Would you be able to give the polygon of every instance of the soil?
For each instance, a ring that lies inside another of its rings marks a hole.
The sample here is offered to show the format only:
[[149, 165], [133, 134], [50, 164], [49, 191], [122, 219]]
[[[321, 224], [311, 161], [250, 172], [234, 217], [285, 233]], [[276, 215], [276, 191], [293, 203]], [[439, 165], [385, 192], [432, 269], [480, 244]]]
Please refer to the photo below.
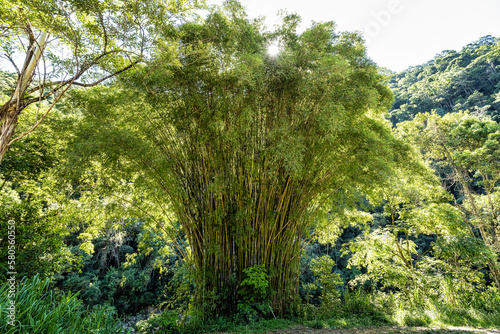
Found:
[[358, 334], [356, 333], [365, 334], [403, 334], [412, 333], [429, 334], [433, 333], [446, 334], [460, 334], [464, 333], [469, 334], [477, 333], [486, 334], [500, 334], [500, 330], [494, 329], [478, 329], [462, 327], [450, 327], [446, 329], [437, 329], [422, 327], [379, 327], [361, 328], [339, 329], [313, 329], [300, 326], [298, 326], [291, 329], [281, 330], [269, 332], [269, 334], [298, 334], [302, 333], [313, 334]]

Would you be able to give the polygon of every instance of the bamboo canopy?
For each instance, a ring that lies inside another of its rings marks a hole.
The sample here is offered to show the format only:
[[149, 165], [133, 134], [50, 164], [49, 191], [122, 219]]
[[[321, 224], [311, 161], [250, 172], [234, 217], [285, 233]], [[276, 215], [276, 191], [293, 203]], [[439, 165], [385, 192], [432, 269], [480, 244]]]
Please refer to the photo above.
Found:
[[[214, 12], [203, 22], [183, 24], [173, 38], [163, 44], [151, 64], [139, 70], [127, 80], [127, 91], [134, 89], [135, 102], [122, 107], [130, 117], [120, 124], [147, 147], [136, 160], [145, 175], [156, 183], [175, 213], [189, 244], [187, 259], [194, 271], [196, 286], [195, 304], [205, 315], [235, 315], [240, 299], [238, 292], [245, 277], [244, 269], [263, 264], [268, 274], [272, 309], [277, 313], [285, 313], [298, 294], [299, 260], [305, 237], [315, 225], [314, 213], [334, 194], [348, 187], [363, 187], [390, 175], [390, 164], [398, 160], [394, 148], [399, 145], [382, 115], [392, 103], [392, 96], [377, 68], [367, 57], [360, 36], [352, 33], [336, 34], [334, 22], [317, 23], [300, 35], [295, 31], [300, 19], [293, 15], [285, 17], [283, 25], [273, 33], [262, 32], [259, 22], [250, 22], [237, 4], [229, 3], [224, 11]], [[266, 45], [278, 40], [283, 49], [275, 58], [267, 54]], [[173, 48], [178, 60], [172, 61]]]

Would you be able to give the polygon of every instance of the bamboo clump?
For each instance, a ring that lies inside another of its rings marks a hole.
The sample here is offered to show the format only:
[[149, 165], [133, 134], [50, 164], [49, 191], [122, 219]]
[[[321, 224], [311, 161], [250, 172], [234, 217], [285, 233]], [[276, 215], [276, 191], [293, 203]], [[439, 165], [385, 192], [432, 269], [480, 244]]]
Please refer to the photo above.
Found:
[[[179, 221], [190, 247], [187, 260], [192, 266], [196, 284], [195, 305], [206, 315], [231, 315], [237, 313], [239, 283], [244, 279], [243, 269], [264, 264], [269, 276], [269, 285], [273, 291], [271, 306], [278, 313], [285, 313], [297, 295], [300, 254], [306, 234], [311, 226], [313, 213], [328, 196], [350, 179], [371, 177], [369, 168], [358, 169], [357, 154], [365, 159], [372, 133], [382, 130], [376, 127], [362, 129], [369, 104], [384, 105], [386, 96], [375, 67], [344, 51], [336, 52], [330, 25], [314, 26], [320, 48], [307, 62], [303, 57], [305, 50], [310, 54], [313, 49], [304, 43], [303, 50], [290, 51], [277, 59], [266, 56], [262, 48], [263, 38], [240, 40], [229, 45], [184, 41], [186, 50], [198, 47], [196, 52], [182, 52], [181, 65], [169, 67], [167, 73], [151, 74], [140, 83], [153, 86], [141, 111], [144, 136], [152, 140], [153, 157], [147, 165], [149, 175], [160, 185]], [[358, 63], [359, 75], [347, 66]], [[360, 128], [360, 138], [352, 129]]]

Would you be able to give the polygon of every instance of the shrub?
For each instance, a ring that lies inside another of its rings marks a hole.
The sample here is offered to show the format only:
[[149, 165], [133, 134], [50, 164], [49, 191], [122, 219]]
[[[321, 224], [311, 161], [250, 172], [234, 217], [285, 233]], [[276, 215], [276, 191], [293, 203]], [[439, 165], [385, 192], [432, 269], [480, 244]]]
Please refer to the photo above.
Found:
[[269, 286], [268, 275], [266, 270], [264, 264], [247, 267], [243, 271], [246, 277], [241, 283], [238, 293], [241, 297], [238, 307], [239, 315], [243, 316], [246, 320], [255, 320], [261, 317], [267, 317], [272, 310], [270, 306], [270, 298], [272, 291]]
[[159, 314], [155, 314], [148, 319], [137, 323], [137, 327], [138, 333], [148, 333], [155, 332], [169, 334], [174, 334], [181, 333], [180, 327], [182, 319], [182, 315], [178, 315], [174, 312], [170, 311], [166, 311]]

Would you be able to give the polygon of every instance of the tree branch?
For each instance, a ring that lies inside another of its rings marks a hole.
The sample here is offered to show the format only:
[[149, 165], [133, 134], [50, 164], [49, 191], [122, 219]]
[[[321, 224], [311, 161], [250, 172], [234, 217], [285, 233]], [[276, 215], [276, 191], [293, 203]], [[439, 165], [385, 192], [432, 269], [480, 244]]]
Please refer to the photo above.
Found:
[[10, 54], [5, 53], [4, 55], [6, 59], [7, 58], [14, 67], [18, 75], [19, 78], [21, 75], [21, 73], [19, 69], [15, 63], [12, 58]]
[[103, 20], [102, 12], [98, 13], [99, 21], [103, 30], [104, 40], [103, 51], [104, 53], [107, 52], [108, 40], [108, 33], [106, 27], [104, 23], [104, 18]]
[[[42, 97], [34, 98], [26, 102], [26, 106], [34, 102], [39, 101], [46, 100], [48, 96], [52, 95], [56, 92], [62, 87], [66, 85], [63, 91], [57, 97], [44, 114], [32, 127], [23, 133], [19, 136], [11, 140], [8, 145], [12, 145], [13, 143], [23, 138], [36, 129], [41, 123], [59, 100], [64, 94], [72, 85], [76, 85], [84, 87], [92, 87], [97, 85], [102, 82], [127, 70], [139, 63], [139, 59], [124, 68], [105, 77], [91, 84], [83, 84], [74, 82], [75, 79], [77, 79], [77, 76], [73, 77], [73, 79], [64, 82], [64, 84], [60, 84], [59, 86], [52, 90], [52, 92]], [[78, 77], [82, 75], [80, 74]]]
[[74, 85], [82, 87], [93, 87], [108, 79], [121, 73], [131, 68], [140, 62], [139, 60], [133, 62], [129, 65], [116, 72], [112, 73], [107, 76], [100, 79], [92, 83], [88, 84], [86, 84], [78, 82], [73, 82], [72, 85]]
[[111, 54], [120, 52], [127, 53], [122, 50], [114, 50], [101, 54], [93, 60], [89, 62], [80, 69], [71, 79], [59, 81], [55, 81], [48, 84], [44, 84], [34, 87], [27, 91], [28, 95], [35, 92], [56, 85], [60, 86], [55, 88], [51, 92], [44, 96], [48, 97], [54, 94], [53, 93], [70, 82], [73, 82], [74, 85], [85, 87], [89, 87], [94, 86], [99, 83], [117, 74], [121, 73], [126, 70], [140, 62], [139, 60], [132, 62], [131, 66], [129, 65], [125, 68], [113, 73], [106, 77], [95, 84], [85, 84], [76, 82], [89, 68], [95, 65], [103, 58]]
[[8, 144], [8, 146], [10, 146], [15, 142], [23, 138], [36, 129], [41, 123], [52, 109], [58, 101], [71, 86], [71, 84], [68, 84], [62, 92], [54, 101], [50, 106], [43, 116], [28, 130], [23, 133], [19, 136], [11, 140]]

